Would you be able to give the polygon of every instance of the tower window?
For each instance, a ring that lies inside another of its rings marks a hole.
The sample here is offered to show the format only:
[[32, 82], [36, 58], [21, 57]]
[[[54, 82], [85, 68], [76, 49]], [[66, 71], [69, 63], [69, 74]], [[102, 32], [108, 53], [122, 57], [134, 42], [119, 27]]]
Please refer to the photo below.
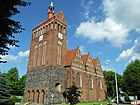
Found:
[[39, 36], [39, 41], [42, 41], [43, 39], [43, 35]]
[[60, 24], [58, 24], [58, 31], [60, 31]]
[[63, 27], [63, 34], [65, 34], [65, 27]]
[[57, 59], [57, 64], [60, 65], [61, 65], [61, 60], [62, 48], [62, 42], [60, 41], [58, 41], [58, 49], [57, 56], [58, 54]]
[[55, 23], [55, 28], [57, 31], [57, 25], [58, 25], [56, 21]]

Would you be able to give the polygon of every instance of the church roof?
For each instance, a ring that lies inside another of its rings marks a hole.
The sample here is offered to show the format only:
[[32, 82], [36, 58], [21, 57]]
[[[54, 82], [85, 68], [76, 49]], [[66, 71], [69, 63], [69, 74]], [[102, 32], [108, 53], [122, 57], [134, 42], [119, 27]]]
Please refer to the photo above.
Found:
[[[67, 49], [66, 54], [66, 66], [72, 65], [71, 64], [71, 63], [73, 60], [76, 54], [76, 52], [80, 49], [77, 48], [72, 50]], [[87, 61], [89, 56], [90, 56], [90, 53], [88, 53], [82, 56], [83, 64], [86, 64]], [[92, 62], [95, 67], [99, 67], [98, 62], [100, 64], [98, 57], [93, 59], [92, 58]], [[101, 72], [103, 71], [99, 69], [98, 71]]]
[[[61, 13], [63, 14], [63, 11], [61, 9], [60, 11], [53, 15], [54, 16], [49, 19], [47, 18], [35, 27], [34, 29], [38, 28], [42, 25], [48, 22], [53, 18], [57, 16]], [[66, 25], [66, 22], [63, 23]]]
[[83, 55], [82, 58], [84, 64], [85, 64], [88, 58], [89, 54], [90, 53]]
[[92, 60], [92, 63], [95, 65], [97, 65], [98, 59], [99, 58], [96, 58]]
[[66, 65], [70, 65], [77, 51], [77, 49], [73, 49], [75, 50], [67, 50], [66, 55]]

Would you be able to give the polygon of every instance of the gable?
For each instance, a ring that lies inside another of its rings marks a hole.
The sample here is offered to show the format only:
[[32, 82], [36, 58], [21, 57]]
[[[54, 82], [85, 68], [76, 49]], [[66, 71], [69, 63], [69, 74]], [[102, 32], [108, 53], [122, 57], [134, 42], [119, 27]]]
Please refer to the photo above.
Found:
[[72, 65], [73, 68], [77, 68], [77, 70], [84, 70], [84, 66], [81, 53], [80, 52], [79, 48], [78, 47], [74, 57], [73, 56]]
[[73, 49], [75, 50], [67, 50], [66, 55], [66, 65], [71, 65], [71, 63], [75, 55], [77, 49]]
[[55, 19], [59, 21], [65, 25], [66, 25], [66, 21], [62, 10], [58, 12], [55, 14]]

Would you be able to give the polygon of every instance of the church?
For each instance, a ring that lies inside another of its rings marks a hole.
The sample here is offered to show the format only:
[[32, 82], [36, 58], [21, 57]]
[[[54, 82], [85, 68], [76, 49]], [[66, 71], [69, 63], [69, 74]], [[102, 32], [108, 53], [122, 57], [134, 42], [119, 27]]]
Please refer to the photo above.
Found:
[[78, 47], [74, 49], [70, 50], [71, 49], [67, 49], [67, 24], [64, 16], [63, 11], [60, 11], [55, 14], [54, 11], [54, 6], [52, 1], [50, 5], [48, 8], [48, 15], [46, 19], [35, 27], [32, 31], [32, 38], [30, 48], [30, 52], [28, 64], [28, 68], [27, 72], [25, 89], [24, 96], [24, 101], [27, 102], [34, 103], [49, 104], [54, 103], [52, 104], [65, 103], [65, 100], [62, 95], [62, 92], [66, 90], [69, 86], [73, 85], [73, 84], [77, 86], [82, 93], [80, 98], [78, 99], [82, 102], [97, 101], [103, 100], [105, 99], [106, 87], [105, 81], [99, 58], [98, 57], [93, 59], [89, 53], [82, 55], [79, 48]]

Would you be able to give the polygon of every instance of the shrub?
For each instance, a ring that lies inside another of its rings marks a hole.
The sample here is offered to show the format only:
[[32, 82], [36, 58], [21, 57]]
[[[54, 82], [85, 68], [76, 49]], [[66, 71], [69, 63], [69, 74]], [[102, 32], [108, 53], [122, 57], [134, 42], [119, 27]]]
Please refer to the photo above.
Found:
[[9, 101], [5, 102], [0, 102], [0, 105], [15, 105], [15, 102], [12, 102]]
[[11, 98], [10, 96], [10, 101], [15, 102], [21, 102], [21, 98], [19, 98], [16, 96], [12, 96]]

